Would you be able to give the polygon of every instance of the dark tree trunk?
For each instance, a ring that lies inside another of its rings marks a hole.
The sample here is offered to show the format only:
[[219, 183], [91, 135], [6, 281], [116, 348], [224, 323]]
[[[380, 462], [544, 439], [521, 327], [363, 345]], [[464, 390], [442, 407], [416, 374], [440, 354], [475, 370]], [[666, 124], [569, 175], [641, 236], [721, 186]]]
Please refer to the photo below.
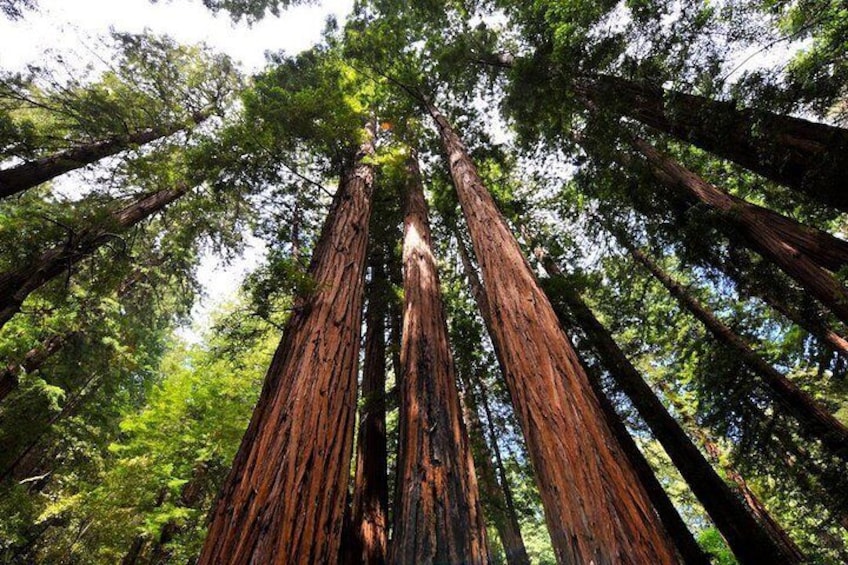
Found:
[[403, 339], [401, 350], [402, 380], [400, 386], [400, 436], [398, 460], [398, 501], [394, 519], [391, 562], [396, 563], [487, 563], [488, 559], [485, 529], [468, 438], [462, 418], [454, 365], [449, 346], [447, 325], [439, 288], [439, 279], [433, 255], [427, 210], [416, 157], [412, 156], [409, 163], [403, 252], [404, 274], [404, 306]]
[[[143, 145], [185, 129], [190, 126], [180, 124], [143, 130], [129, 135], [73, 147], [58, 153], [6, 169], [0, 171], [0, 199], [22, 192], [70, 171], [80, 168], [135, 146]], [[199, 124], [209, 118], [209, 112], [194, 115], [194, 123]]]
[[269, 369], [260, 398], [214, 512], [199, 563], [208, 565], [284, 562], [289, 563], [321, 562], [336, 563], [338, 556], [353, 439], [364, 276], [374, 167], [363, 159], [373, 154], [373, 129], [369, 128], [368, 140], [362, 145], [353, 167], [343, 176], [330, 214], [326, 220], [309, 269], [316, 286], [310, 294], [298, 298]]
[[[741, 240], [744, 244], [774, 263], [823, 303], [841, 320], [848, 323], [848, 294], [843, 286], [829, 270], [838, 270], [845, 262], [836, 260], [834, 254], [828, 251], [840, 249], [847, 243], [814, 229], [795, 223], [789, 219], [731, 196], [718, 189], [640, 139], [634, 139], [633, 146], [649, 160], [659, 180], [673, 189], [682, 192], [688, 199], [703, 203], [721, 214], [726, 221], [719, 224], [731, 239]], [[837, 241], [826, 243], [827, 237]]]
[[633, 258], [644, 266], [655, 278], [661, 282], [683, 307], [704, 324], [718, 342], [735, 351], [749, 368], [756, 373], [777, 401], [796, 418], [805, 432], [819, 439], [839, 457], [848, 458], [848, 429], [787, 378], [755, 353], [747, 342], [719, 320], [641, 251], [620, 237], [619, 241], [630, 251]]
[[41, 344], [27, 352], [22, 362], [9, 364], [0, 374], [0, 403], [13, 391], [17, 388], [21, 373], [31, 373], [38, 370], [45, 362], [58, 352], [79, 333], [69, 332], [62, 334], [54, 334], [44, 340]]
[[432, 106], [428, 108], [437, 124], [488, 295], [494, 342], [501, 348], [507, 384], [536, 474], [548, 525], [557, 558], [561, 563], [677, 563], [675, 548], [652, 509], [650, 501], [605, 422], [601, 409], [570, 345], [518, 245], [479, 176], [465, 148], [445, 118]]
[[773, 538], [763, 524], [728, 487], [693, 443], [618, 346], [612, 337], [578, 295], [566, 287], [555, 266], [546, 260], [546, 268], [553, 278], [551, 288], [558, 299], [554, 303], [567, 326], [570, 318], [560, 307], [564, 304], [573, 317], [574, 323], [583, 330], [591, 347], [595, 350], [617, 385], [624, 391], [682, 475], [739, 560], [744, 563], [780, 562], [785, 563], [803, 562], [803, 556], [793, 544], [786, 545], [782, 537]]
[[845, 173], [848, 169], [848, 130], [762, 110], [737, 108], [736, 104], [669, 90], [612, 76], [599, 75], [580, 82], [577, 91], [596, 106], [630, 117], [660, 131], [697, 146], [718, 156], [732, 161], [767, 178], [806, 194], [812, 199], [848, 212], [848, 193], [845, 182]]
[[66, 243], [52, 248], [25, 266], [0, 274], [0, 328], [20, 309], [24, 300], [33, 292], [54, 278], [65, 272], [119, 234], [165, 208], [169, 204], [186, 194], [190, 188], [184, 186], [176, 189], [165, 189], [143, 196], [131, 204], [111, 214], [107, 223], [83, 229], [71, 235]]
[[347, 549], [349, 562], [376, 565], [384, 564], [387, 558], [388, 510], [387, 442], [385, 418], [386, 414], [386, 341], [385, 336], [388, 295], [390, 291], [385, 275], [383, 257], [371, 251], [371, 279], [367, 292], [368, 296], [364, 361], [360, 405], [360, 420], [356, 451], [357, 455], [352, 504], [351, 547]]
[[[188, 482], [184, 485], [179, 497], [179, 505], [183, 508], [195, 509], [201, 503], [208, 488], [205, 484], [208, 471], [208, 463], [202, 462], [196, 465]], [[158, 539], [150, 552], [149, 563], [158, 565], [168, 563], [171, 558], [171, 553], [167, 546], [181, 531], [182, 527], [178, 522], [171, 520], [164, 525]]]

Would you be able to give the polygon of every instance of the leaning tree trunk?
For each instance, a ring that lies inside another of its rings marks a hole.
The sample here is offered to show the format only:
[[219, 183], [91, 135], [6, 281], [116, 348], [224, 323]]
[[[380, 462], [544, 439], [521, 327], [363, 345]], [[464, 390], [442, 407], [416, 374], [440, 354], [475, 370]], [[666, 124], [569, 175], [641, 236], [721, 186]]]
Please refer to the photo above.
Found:
[[0, 274], [0, 328], [20, 309], [25, 299], [33, 292], [54, 278], [65, 272], [119, 234], [165, 208], [169, 204], [180, 198], [190, 190], [186, 185], [178, 188], [160, 190], [141, 197], [131, 204], [111, 214], [105, 223], [85, 228], [72, 234], [66, 243], [57, 246], [47, 251], [26, 265]]
[[756, 109], [739, 109], [734, 102], [719, 101], [631, 81], [613, 76], [597, 75], [578, 82], [577, 91], [594, 105], [632, 118], [644, 124], [734, 162], [765, 177], [804, 193], [815, 200], [848, 212], [848, 194], [845, 183], [845, 175], [848, 170], [848, 130]]
[[337, 562], [353, 440], [356, 399], [357, 372], [366, 252], [374, 170], [366, 158], [373, 154], [373, 129], [369, 125], [367, 141], [361, 147], [353, 167], [344, 174], [308, 270], [315, 283], [313, 291], [297, 300], [269, 369], [260, 398], [216, 506], [199, 563], [210, 565], [216, 564]]
[[844, 459], [848, 458], [848, 429], [787, 378], [754, 352], [748, 342], [719, 320], [641, 251], [623, 238], [618, 240], [628, 249], [632, 257], [646, 268], [677, 300], [683, 307], [704, 324], [717, 341], [737, 353], [745, 364], [755, 372], [777, 401], [796, 418], [804, 431], [808, 434], [819, 439], [838, 456]]
[[371, 252], [371, 280], [367, 290], [368, 296], [364, 360], [360, 404], [360, 422], [356, 449], [357, 453], [351, 512], [351, 547], [346, 548], [348, 562], [375, 565], [384, 564], [387, 560], [388, 534], [388, 495], [386, 413], [386, 353], [385, 322], [389, 292], [382, 255]]
[[398, 500], [394, 518], [391, 558], [392, 563], [488, 563], [486, 536], [468, 438], [462, 418], [455, 368], [448, 343], [448, 332], [432, 245], [426, 206], [416, 156], [409, 161], [403, 253], [404, 271], [404, 315], [401, 354], [402, 376], [400, 386], [400, 435], [398, 461]]
[[848, 323], [848, 293], [843, 286], [829, 270], [837, 271], [845, 264], [843, 259], [838, 259], [832, 250], [839, 250], [837, 254], [841, 257], [843, 247], [848, 243], [808, 227], [795, 224], [789, 219], [767, 210], [750, 204], [725, 193], [666, 156], [641, 139], [633, 139], [633, 146], [647, 158], [660, 181], [675, 190], [682, 191], [689, 199], [701, 202], [720, 213], [725, 221], [719, 223], [719, 228], [724, 230], [731, 239], [737, 239], [778, 266], [830, 309], [842, 321]]
[[21, 373], [31, 373], [37, 370], [55, 354], [63, 349], [66, 344], [80, 333], [72, 331], [60, 334], [54, 334], [45, 339], [42, 343], [28, 351], [22, 361], [10, 364], [0, 372], [0, 403], [4, 400], [7, 396], [17, 388]]
[[644, 490], [606, 424], [601, 409], [569, 343], [519, 247], [482, 182], [462, 142], [439, 111], [430, 104], [428, 108], [437, 125], [488, 294], [495, 341], [502, 349], [506, 380], [536, 473], [547, 522], [556, 554], [560, 563], [676, 563], [675, 547], [664, 531]]
[[[190, 127], [181, 123], [167, 126], [147, 129], [128, 135], [78, 146], [6, 169], [0, 171], [0, 198], [7, 197], [24, 191], [70, 171], [78, 169], [107, 157], [114, 155], [132, 147], [146, 144]], [[209, 112], [200, 112], [193, 117], [194, 124], [200, 124], [210, 116]]]
[[[777, 563], [797, 563], [803, 561], [803, 556], [795, 546], [785, 544], [782, 537], [773, 537], [770, 532], [730, 489], [689, 438], [615, 342], [613, 338], [578, 295], [559, 277], [557, 267], [546, 258], [545, 266], [552, 278], [551, 290], [556, 291], [556, 304], [564, 304], [573, 317], [575, 324], [583, 330], [589, 344], [596, 352], [618, 386], [623, 390], [669, 456], [739, 560], [744, 563], [772, 562]], [[569, 317], [559, 308], [564, 323], [568, 324]]]

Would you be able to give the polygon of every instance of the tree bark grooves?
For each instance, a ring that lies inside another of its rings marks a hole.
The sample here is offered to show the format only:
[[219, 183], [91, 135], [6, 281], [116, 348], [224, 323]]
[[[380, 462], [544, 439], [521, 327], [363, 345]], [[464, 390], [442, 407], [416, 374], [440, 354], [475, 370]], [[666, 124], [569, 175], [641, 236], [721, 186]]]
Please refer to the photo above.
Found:
[[550, 305], [538, 285], [527, 262], [485, 187], [457, 134], [434, 106], [427, 107], [436, 121], [489, 298], [495, 342], [502, 348], [506, 381], [533, 463], [555, 552], [560, 563], [677, 563], [674, 545], [667, 536], [633, 470], [625, 458], [605, 422], [599, 404]]
[[757, 374], [776, 400], [797, 419], [803, 430], [808, 434], [817, 438], [836, 455], [844, 459], [848, 458], [848, 429], [787, 378], [754, 352], [747, 341], [721, 322], [645, 254], [623, 238], [618, 240], [628, 249], [632, 257], [646, 268], [677, 300], [681, 305], [706, 326], [718, 342], [737, 352], [742, 360]]
[[366, 318], [366, 333], [362, 384], [360, 396], [360, 418], [352, 506], [352, 543], [348, 551], [350, 562], [377, 565], [385, 563], [387, 559], [388, 512], [387, 442], [385, 416], [386, 412], [386, 316], [389, 290], [384, 269], [384, 258], [372, 251], [370, 256], [371, 280], [367, 290], [368, 300]]
[[841, 248], [846, 242], [840, 240], [832, 244], [825, 243], [820, 231], [795, 223], [789, 219], [726, 194], [657, 150], [641, 139], [634, 139], [631, 144], [646, 157], [660, 181], [676, 190], [681, 191], [690, 199], [700, 202], [721, 213], [728, 222], [719, 224], [731, 238], [743, 240], [744, 244], [774, 263], [823, 303], [842, 321], [848, 323], [848, 294], [843, 286], [828, 270], [837, 270], [845, 263], [835, 260], [832, 254], [823, 250]]
[[[589, 344], [599, 357], [615, 382], [623, 390], [669, 456], [741, 563], [760, 563], [764, 562], [798, 563], [803, 561], [803, 556], [793, 544], [786, 544], [783, 537], [774, 537], [759, 519], [763, 516], [754, 516], [716, 472], [630, 362], [611, 336], [580, 297], [571, 289], [566, 287], [555, 266], [546, 258], [546, 268], [554, 281], [561, 284], [550, 286], [556, 293], [555, 306], [567, 326], [570, 318], [583, 330]], [[573, 318], [566, 315], [560, 305], [565, 305]]]
[[[133, 146], [143, 145], [188, 128], [185, 124], [174, 124], [169, 126], [152, 128], [136, 132], [128, 135], [82, 145], [6, 169], [0, 171], [0, 198], [7, 197], [24, 191], [70, 171], [74, 170], [121, 152]], [[193, 118], [194, 124], [200, 124], [210, 116], [210, 112], [199, 112]]]
[[360, 332], [365, 264], [374, 170], [365, 158], [374, 154], [373, 127], [369, 124], [367, 141], [362, 145], [351, 168], [344, 174], [315, 250], [309, 272], [316, 284], [313, 291], [297, 300], [267, 374], [260, 398], [211, 518], [211, 523], [199, 564], [336, 563], [338, 556], [353, 439]]
[[178, 188], [160, 190], [141, 197], [131, 204], [112, 213], [105, 223], [85, 228], [71, 235], [66, 243], [52, 248], [23, 267], [0, 274], [0, 328], [20, 309], [25, 299], [33, 292], [80, 261], [117, 236], [115, 232], [123, 232], [163, 209], [189, 191], [189, 187], [182, 186]]
[[400, 435], [398, 461], [398, 496], [391, 550], [392, 563], [488, 563], [486, 536], [468, 438], [462, 417], [456, 379], [456, 371], [449, 348], [447, 324], [439, 289], [439, 279], [433, 255], [427, 210], [416, 157], [410, 157], [405, 211], [403, 257], [404, 267], [404, 311], [401, 354], [403, 376], [400, 386]]
[[848, 166], [848, 130], [756, 109], [740, 109], [732, 102], [719, 101], [606, 75], [597, 75], [579, 83], [577, 89], [583, 97], [606, 109], [632, 118], [646, 125], [736, 163], [765, 177], [804, 193], [815, 200], [848, 212], [848, 193], [845, 189], [844, 176]]

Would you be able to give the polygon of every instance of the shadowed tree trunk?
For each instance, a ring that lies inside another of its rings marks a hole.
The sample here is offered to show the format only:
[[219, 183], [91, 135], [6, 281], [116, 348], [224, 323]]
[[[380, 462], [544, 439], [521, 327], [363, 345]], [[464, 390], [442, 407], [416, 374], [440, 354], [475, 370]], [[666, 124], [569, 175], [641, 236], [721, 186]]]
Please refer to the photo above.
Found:
[[[182, 124], [176, 124], [163, 127], [151, 128], [128, 135], [78, 146], [6, 169], [0, 171], [0, 198], [11, 196], [43, 183], [56, 177], [121, 152], [132, 147], [146, 144], [157, 139], [165, 137], [190, 127]], [[193, 118], [194, 124], [200, 124], [209, 117], [210, 112], [199, 112]]]
[[330, 213], [324, 225], [308, 272], [316, 283], [312, 292], [298, 298], [266, 377], [260, 398], [211, 518], [211, 525], [198, 563], [208, 565], [284, 562], [288, 563], [337, 562], [348, 481], [355, 417], [357, 374], [365, 264], [374, 170], [365, 158], [373, 155], [373, 127], [368, 125], [368, 137], [356, 157], [354, 165], [343, 175]]
[[721, 214], [726, 221], [718, 224], [732, 240], [741, 240], [743, 244], [774, 263], [830, 309], [842, 322], [848, 322], [848, 294], [843, 286], [829, 270], [837, 271], [845, 264], [843, 259], [837, 259], [834, 250], [840, 250], [837, 255], [842, 256], [841, 249], [848, 243], [808, 227], [801, 225], [768, 210], [750, 204], [725, 193], [658, 151], [641, 139], [634, 139], [633, 146], [647, 158], [659, 180], [673, 189], [683, 193], [688, 199], [703, 203]]
[[803, 562], [803, 556], [794, 544], [785, 544], [786, 536], [772, 536], [770, 530], [763, 525], [764, 516], [755, 516], [731, 490], [689, 438], [615, 342], [613, 338], [582, 300], [559, 275], [558, 267], [545, 257], [544, 266], [552, 278], [550, 288], [558, 299], [553, 302], [565, 324], [569, 325], [570, 318], [561, 309], [562, 303], [567, 307], [576, 325], [582, 329], [590, 346], [594, 349], [618, 386], [625, 392], [707, 512], [739, 560], [744, 563], [758, 563], [767, 562], [794, 563]]
[[[208, 487], [204, 486], [208, 471], [208, 465], [205, 461], [196, 465], [188, 482], [184, 485], [180, 494], [179, 505], [183, 508], [195, 509], [202, 501]], [[183, 527], [178, 521], [170, 520], [163, 527], [158, 539], [150, 553], [150, 564], [167, 564], [171, 558], [171, 552], [167, 546], [181, 531]]]
[[385, 563], [387, 558], [388, 514], [387, 442], [385, 416], [386, 412], [386, 354], [385, 323], [389, 290], [384, 269], [383, 257], [371, 251], [371, 279], [368, 289], [365, 347], [362, 386], [360, 396], [360, 418], [352, 506], [352, 532], [351, 547], [347, 549], [349, 562], [376, 565]]
[[462, 418], [454, 365], [448, 342], [448, 332], [431, 241], [428, 216], [415, 154], [409, 160], [409, 178], [407, 187], [403, 253], [404, 271], [404, 312], [401, 354], [402, 376], [400, 387], [400, 436], [398, 460], [398, 500], [394, 520], [391, 561], [398, 564], [413, 563], [488, 563], [486, 535], [468, 438]]
[[23, 360], [18, 363], [9, 364], [0, 374], [0, 403], [18, 386], [21, 373], [31, 373], [37, 370], [50, 358], [64, 347], [66, 343], [74, 338], [79, 332], [69, 332], [62, 334], [54, 334], [44, 340], [41, 344], [27, 352]]
[[848, 193], [845, 189], [845, 173], [848, 169], [848, 130], [762, 110], [738, 108], [735, 103], [715, 100], [611, 76], [599, 75], [578, 82], [577, 91], [595, 105], [629, 117], [669, 135], [693, 144], [720, 157], [730, 160], [769, 179], [804, 193], [815, 200], [848, 212]]
[[548, 526], [557, 558], [562, 563], [677, 563], [674, 545], [665, 533], [636, 474], [623, 455], [607, 425], [597, 401], [569, 343], [519, 247], [482, 182], [460, 139], [437, 109], [430, 104], [429, 111], [437, 123], [457, 193], [467, 223], [488, 296], [494, 341], [502, 350], [505, 378], [537, 477]]
[[54, 278], [67, 271], [74, 265], [123, 232], [163, 209], [169, 204], [186, 194], [190, 190], [186, 185], [178, 188], [160, 190], [141, 197], [131, 204], [111, 214], [106, 222], [99, 225], [87, 227], [71, 235], [66, 243], [48, 250], [25, 266], [0, 274], [0, 328], [20, 309], [25, 299], [33, 292]]
[[674, 296], [681, 306], [703, 323], [718, 342], [737, 352], [746, 365], [757, 374], [776, 400], [797, 419], [803, 430], [810, 435], [819, 439], [839, 457], [848, 459], [848, 429], [787, 378], [755, 353], [747, 341], [725, 325], [706, 309], [682, 287], [642, 252], [622, 237], [618, 240], [630, 253], [633, 258], [642, 265]]

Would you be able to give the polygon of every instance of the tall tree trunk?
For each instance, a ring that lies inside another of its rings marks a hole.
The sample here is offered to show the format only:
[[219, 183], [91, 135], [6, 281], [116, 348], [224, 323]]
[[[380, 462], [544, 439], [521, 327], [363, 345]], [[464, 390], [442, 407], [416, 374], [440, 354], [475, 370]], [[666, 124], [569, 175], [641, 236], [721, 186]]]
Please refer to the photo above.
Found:
[[374, 170], [365, 158], [373, 155], [373, 127], [368, 125], [368, 137], [356, 157], [355, 164], [344, 174], [308, 270], [316, 284], [312, 293], [298, 298], [266, 377], [261, 396], [212, 516], [210, 528], [198, 563], [207, 565], [284, 562], [288, 563], [337, 562], [351, 457], [356, 401], [357, 374], [365, 264]]
[[[179, 505], [183, 508], [196, 509], [202, 501], [207, 488], [204, 484], [208, 471], [208, 463], [200, 462], [193, 468], [191, 477], [181, 490], [179, 501]], [[171, 552], [166, 546], [180, 533], [183, 527], [176, 520], [169, 520], [163, 527], [157, 540], [150, 553], [149, 563], [158, 565], [168, 563], [171, 557]]]
[[571, 347], [517, 243], [482, 182], [459, 137], [433, 105], [428, 108], [437, 125], [489, 297], [494, 340], [502, 350], [506, 381], [533, 463], [555, 552], [560, 563], [676, 563], [675, 547], [666, 534], [631, 466], [624, 458], [604, 418], [597, 401]]
[[391, 562], [396, 563], [487, 563], [488, 559], [485, 529], [468, 438], [462, 418], [454, 365], [449, 346], [447, 325], [439, 288], [439, 279], [433, 255], [427, 210], [415, 155], [409, 161], [409, 178], [407, 187], [403, 253], [404, 271], [404, 315], [401, 353], [402, 375], [400, 401], [400, 436], [398, 460], [398, 503], [394, 518]]
[[848, 323], [848, 294], [843, 286], [828, 269], [835, 271], [844, 266], [844, 260], [839, 260], [827, 250], [841, 249], [847, 243], [839, 239], [836, 243], [827, 243], [818, 230], [794, 223], [789, 219], [731, 196], [718, 189], [640, 139], [633, 139], [633, 146], [647, 158], [659, 180], [673, 189], [682, 192], [688, 199], [703, 203], [721, 214], [726, 221], [718, 225], [733, 239], [741, 239], [744, 244], [774, 263], [811, 293], [844, 322]]
[[848, 457], [848, 429], [787, 378], [754, 352], [748, 342], [719, 320], [641, 251], [623, 238], [618, 240], [628, 249], [632, 257], [646, 268], [677, 300], [683, 307], [704, 324], [717, 341], [737, 353], [747, 366], [756, 373], [777, 401], [796, 418], [805, 432], [819, 439], [838, 456], [844, 459]]
[[177, 188], [160, 190], [141, 197], [131, 204], [111, 214], [105, 223], [85, 228], [71, 235], [66, 243], [48, 250], [25, 266], [0, 274], [0, 328], [20, 309], [24, 300], [33, 292], [54, 278], [66, 271], [122, 232], [160, 211], [189, 191], [189, 187], [183, 186]]
[[[107, 157], [114, 155], [132, 147], [146, 144], [190, 127], [184, 124], [173, 124], [168, 126], [151, 128], [130, 134], [103, 141], [89, 143], [68, 149], [52, 155], [31, 161], [0, 171], [0, 199], [22, 192], [70, 171], [78, 169]], [[194, 124], [200, 124], [210, 116], [210, 112], [199, 112], [193, 118]]]
[[848, 130], [756, 109], [739, 109], [734, 102], [719, 101], [605, 75], [598, 75], [578, 82], [578, 93], [595, 105], [632, 118], [644, 124], [734, 162], [765, 177], [804, 193], [815, 200], [848, 212], [848, 193], [845, 189], [845, 172], [848, 168]]
[[[618, 386], [624, 391], [671, 459], [739, 560], [744, 563], [778, 562], [783, 563], [798, 563], [803, 561], [803, 556], [794, 544], [786, 544], [783, 537], [773, 537], [760, 520], [762, 516], [754, 516], [714, 470], [628, 359], [609, 333], [597, 319], [589, 308], [559, 275], [558, 268], [545, 258], [545, 266], [552, 278], [551, 290], [556, 291], [555, 307], [564, 304], [573, 317], [575, 324], [583, 330], [589, 344], [596, 352]], [[565, 324], [569, 326], [569, 318], [560, 306], [558, 310]]]
[[386, 341], [385, 336], [388, 295], [389, 291], [384, 268], [384, 257], [371, 251], [371, 279], [368, 289], [368, 296], [363, 374], [360, 398], [360, 417], [352, 507], [352, 542], [350, 562], [377, 565], [385, 563], [387, 559], [388, 535], [388, 495], [386, 413]]
[[79, 333], [74, 331], [61, 334], [54, 334], [45, 339], [42, 343], [28, 351], [22, 361], [10, 364], [0, 372], [0, 404], [12, 392], [17, 388], [21, 373], [31, 373], [37, 370], [49, 359], [60, 350]]

